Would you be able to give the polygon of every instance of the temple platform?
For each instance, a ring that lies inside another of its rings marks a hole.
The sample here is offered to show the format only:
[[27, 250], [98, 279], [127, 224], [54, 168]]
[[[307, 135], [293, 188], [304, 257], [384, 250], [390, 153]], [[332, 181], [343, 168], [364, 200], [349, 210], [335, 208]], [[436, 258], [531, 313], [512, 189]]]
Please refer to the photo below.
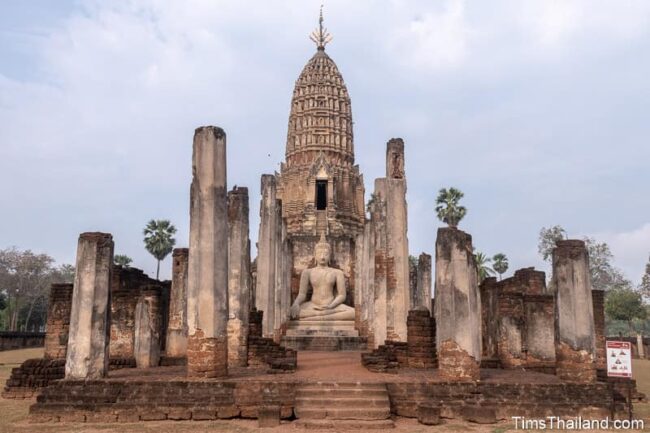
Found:
[[548, 415], [598, 418], [627, 416], [625, 399], [611, 383], [575, 384], [563, 382], [555, 376], [541, 373], [510, 370], [482, 369], [480, 382], [444, 382], [435, 369], [403, 369], [397, 374], [373, 373], [362, 367], [359, 352], [299, 352], [298, 357], [298, 370], [294, 373], [278, 375], [250, 368], [232, 369], [230, 375], [223, 379], [187, 379], [185, 366], [177, 366], [111, 371], [106, 379], [85, 381], [73, 380], [60, 380], [44, 389], [30, 410], [32, 422], [131, 422], [153, 420], [205, 420], [221, 418], [257, 418], [262, 408], [274, 408], [282, 419], [362, 420], [371, 423], [384, 422], [394, 416], [416, 418], [419, 404], [436, 404], [445, 418], [463, 419], [478, 410], [492, 414], [495, 420], [509, 419], [513, 416], [542, 417]]
[[365, 350], [367, 345], [367, 339], [359, 336], [359, 332], [354, 327], [354, 321], [349, 321], [293, 320], [288, 323], [288, 327], [284, 335], [281, 340], [281, 345], [287, 348], [302, 351], [356, 351]]

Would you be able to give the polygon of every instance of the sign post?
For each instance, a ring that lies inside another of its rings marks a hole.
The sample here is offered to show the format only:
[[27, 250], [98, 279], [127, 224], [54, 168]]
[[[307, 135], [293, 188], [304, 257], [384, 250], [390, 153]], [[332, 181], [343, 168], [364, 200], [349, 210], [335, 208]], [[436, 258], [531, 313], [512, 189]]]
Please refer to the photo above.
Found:
[[[615, 341], [606, 341], [607, 377], [632, 378], [631, 346], [631, 342]], [[628, 383], [628, 401], [629, 419], [632, 420], [632, 387], [631, 383]]]
[[631, 343], [622, 341], [607, 341], [606, 344], [607, 370], [607, 374], [609, 377], [613, 377], [632, 378], [631, 346]]

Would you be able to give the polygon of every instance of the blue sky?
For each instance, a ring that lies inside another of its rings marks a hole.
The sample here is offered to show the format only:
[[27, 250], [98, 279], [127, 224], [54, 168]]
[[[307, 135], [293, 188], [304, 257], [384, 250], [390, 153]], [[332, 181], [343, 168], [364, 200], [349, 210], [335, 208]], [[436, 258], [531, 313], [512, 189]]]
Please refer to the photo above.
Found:
[[[468, 214], [460, 227], [473, 235], [475, 247], [489, 255], [502, 251], [510, 257], [511, 271], [527, 265], [547, 269], [535, 250], [540, 227], [562, 224], [572, 237], [590, 236], [610, 244], [618, 267], [637, 284], [650, 254], [650, 55], [650, 2], [581, 0], [551, 1], [329, 1], [325, 2], [325, 23], [335, 39], [326, 49], [344, 75], [352, 100], [356, 157], [365, 178], [367, 199], [375, 179], [384, 173], [385, 142], [395, 136], [406, 140], [410, 253], [433, 252], [437, 222], [433, 210], [436, 191], [452, 185], [464, 191]], [[91, 230], [113, 232], [117, 252], [134, 257], [136, 266], [155, 273], [155, 261], [143, 250], [141, 230], [150, 218], [170, 218], [179, 229], [178, 246], [187, 246], [192, 134], [196, 126], [212, 124], [224, 127], [228, 136], [228, 185], [246, 185], [251, 189], [251, 239], [257, 240], [260, 174], [276, 171], [283, 158], [291, 93], [296, 77], [316, 49], [307, 36], [316, 25], [320, 1], [298, 1], [60, 1], [33, 0], [2, 2], [0, 19], [0, 249], [12, 245], [53, 255], [60, 262], [73, 263], [78, 233]], [[163, 264], [161, 276], [170, 276], [169, 259]]]

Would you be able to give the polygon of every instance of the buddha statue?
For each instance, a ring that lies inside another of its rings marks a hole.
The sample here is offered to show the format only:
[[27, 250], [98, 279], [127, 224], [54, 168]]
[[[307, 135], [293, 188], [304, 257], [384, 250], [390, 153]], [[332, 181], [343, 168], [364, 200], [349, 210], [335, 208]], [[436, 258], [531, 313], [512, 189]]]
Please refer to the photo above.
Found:
[[[346, 297], [345, 277], [341, 270], [329, 267], [331, 248], [323, 233], [319, 241], [316, 245], [314, 251], [316, 267], [303, 270], [301, 274], [299, 293], [290, 309], [291, 319], [317, 321], [353, 321], [355, 317], [355, 309], [344, 304]], [[306, 300], [309, 287], [313, 290], [310, 302]]]

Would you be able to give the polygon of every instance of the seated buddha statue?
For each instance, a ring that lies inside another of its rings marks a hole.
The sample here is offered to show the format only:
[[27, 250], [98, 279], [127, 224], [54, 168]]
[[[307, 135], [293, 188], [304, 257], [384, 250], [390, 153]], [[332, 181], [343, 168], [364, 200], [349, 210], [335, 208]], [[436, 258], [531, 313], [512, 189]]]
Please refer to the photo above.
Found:
[[[331, 248], [323, 233], [319, 241], [316, 245], [314, 251], [316, 267], [303, 270], [301, 274], [299, 293], [290, 309], [291, 319], [304, 320], [328, 321], [355, 320], [355, 309], [344, 304], [346, 297], [345, 277], [341, 270], [329, 267]], [[310, 285], [313, 290], [311, 300], [307, 301], [307, 295]]]

